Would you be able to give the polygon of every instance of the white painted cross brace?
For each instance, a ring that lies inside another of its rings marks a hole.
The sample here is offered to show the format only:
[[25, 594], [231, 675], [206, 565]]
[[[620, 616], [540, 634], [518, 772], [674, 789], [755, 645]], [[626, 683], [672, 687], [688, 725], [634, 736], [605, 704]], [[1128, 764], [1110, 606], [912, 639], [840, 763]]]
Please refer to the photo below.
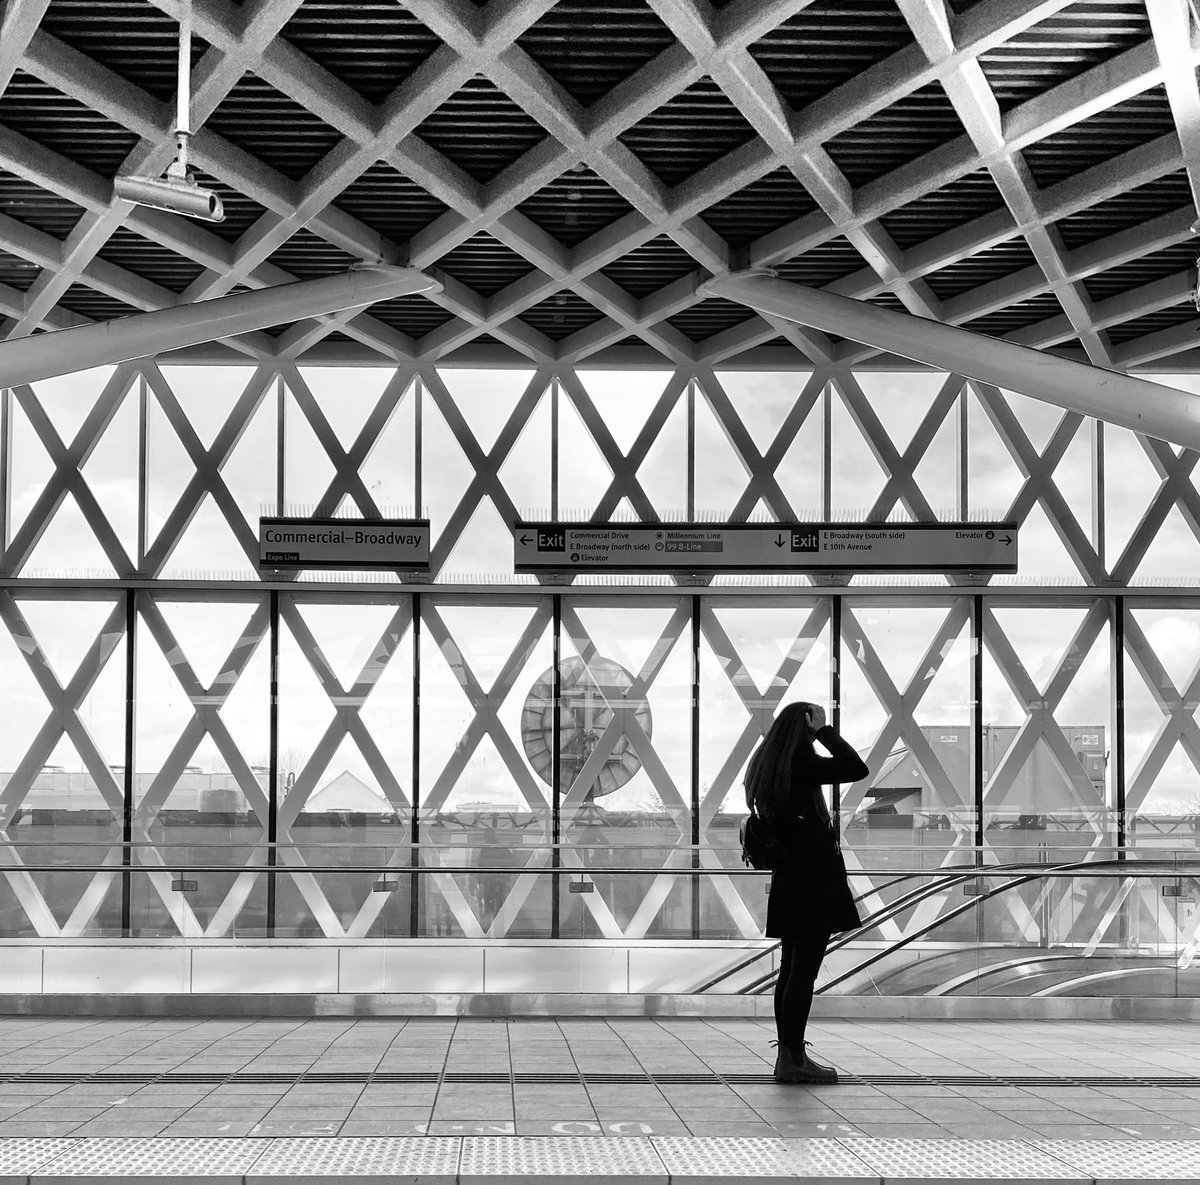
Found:
[[759, 271], [718, 276], [698, 286], [699, 295], [724, 298], [791, 322], [832, 333], [896, 355], [975, 379], [1188, 448], [1200, 448], [1200, 397], [1129, 375], [1096, 367], [935, 321], [874, 306], [866, 302], [784, 281]]
[[247, 292], [134, 315], [92, 325], [0, 342], [0, 389], [102, 365], [113, 364], [230, 337], [278, 324], [289, 323], [343, 310], [362, 307], [400, 296], [440, 290], [439, 282], [414, 269], [384, 265], [367, 265], [333, 276]]

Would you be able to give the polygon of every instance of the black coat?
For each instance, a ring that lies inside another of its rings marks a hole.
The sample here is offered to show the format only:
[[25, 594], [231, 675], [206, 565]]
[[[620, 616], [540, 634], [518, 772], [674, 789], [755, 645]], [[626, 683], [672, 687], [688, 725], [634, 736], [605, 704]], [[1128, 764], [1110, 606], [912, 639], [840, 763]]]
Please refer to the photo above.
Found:
[[791, 853], [786, 863], [773, 872], [768, 901], [765, 935], [771, 938], [813, 938], [859, 927], [861, 920], [847, 881], [845, 866], [834, 831], [823, 819], [812, 819], [811, 803], [823, 785], [852, 783], [868, 776], [869, 770], [853, 748], [826, 725], [815, 736], [832, 756], [826, 758], [810, 752], [799, 759], [793, 771], [788, 818], [777, 824]]

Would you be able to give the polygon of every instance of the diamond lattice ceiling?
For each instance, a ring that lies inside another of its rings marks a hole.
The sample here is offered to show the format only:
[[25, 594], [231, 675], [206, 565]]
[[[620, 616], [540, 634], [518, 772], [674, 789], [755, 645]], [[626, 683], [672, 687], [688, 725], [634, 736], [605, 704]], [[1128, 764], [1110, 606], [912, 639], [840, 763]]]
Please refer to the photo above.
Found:
[[193, 155], [203, 182], [221, 192], [229, 218], [215, 227], [113, 200], [115, 174], [160, 172], [171, 159], [177, 0], [7, 0], [0, 32], [0, 317], [5, 335], [20, 335], [338, 271], [357, 259], [403, 261], [437, 273], [446, 286], [439, 296], [398, 298], [356, 314], [288, 325], [209, 348], [210, 357], [585, 363], [888, 364], [866, 348], [692, 295], [697, 275], [749, 265], [775, 265], [783, 277], [1118, 368], [1197, 369], [1193, 224], [1200, 168], [1199, 41], [1185, 0], [498, 0], [194, 0]]

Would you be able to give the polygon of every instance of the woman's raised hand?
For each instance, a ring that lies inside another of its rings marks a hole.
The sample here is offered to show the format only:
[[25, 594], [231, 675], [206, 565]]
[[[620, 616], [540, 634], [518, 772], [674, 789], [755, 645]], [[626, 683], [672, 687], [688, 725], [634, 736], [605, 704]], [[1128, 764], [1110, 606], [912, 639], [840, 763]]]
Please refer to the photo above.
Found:
[[818, 731], [826, 725], [826, 715], [824, 710], [820, 705], [809, 705], [806, 715], [806, 719], [810, 729], [814, 733]]

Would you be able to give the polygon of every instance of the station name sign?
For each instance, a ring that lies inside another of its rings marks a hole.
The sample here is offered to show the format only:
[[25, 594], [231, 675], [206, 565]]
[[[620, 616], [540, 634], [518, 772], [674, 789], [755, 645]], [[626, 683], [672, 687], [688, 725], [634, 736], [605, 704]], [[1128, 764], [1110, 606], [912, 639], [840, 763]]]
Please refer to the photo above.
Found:
[[1017, 523], [1009, 522], [852, 524], [848, 523], [714, 524], [692, 523], [580, 523], [518, 522], [513, 527], [515, 572], [741, 572], [754, 573], [850, 570], [857, 572], [1015, 572], [1017, 568]]
[[259, 562], [262, 567], [280, 569], [333, 568], [427, 570], [430, 562], [430, 525], [428, 519], [375, 519], [262, 517], [259, 526]]

